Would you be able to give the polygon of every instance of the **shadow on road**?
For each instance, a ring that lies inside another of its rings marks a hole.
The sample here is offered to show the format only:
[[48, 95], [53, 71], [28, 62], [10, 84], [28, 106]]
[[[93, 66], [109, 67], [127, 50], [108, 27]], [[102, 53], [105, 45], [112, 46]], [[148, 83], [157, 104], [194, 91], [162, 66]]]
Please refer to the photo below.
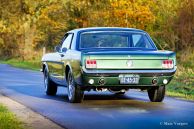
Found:
[[[105, 109], [124, 108], [134, 108], [141, 109], [152, 110], [157, 109], [155, 110], [166, 108], [164, 105], [166, 104], [164, 103], [153, 103], [148, 100], [147, 94], [140, 92], [134, 91], [136, 92], [130, 91], [128, 92], [124, 95], [116, 95], [109, 92], [85, 92], [85, 94], [83, 102], [79, 104], [72, 104], [68, 102], [68, 98], [67, 96], [66, 89], [64, 88], [59, 88], [59, 90], [56, 96], [47, 96], [44, 92], [44, 88], [37, 88], [29, 89], [29, 85], [22, 86], [20, 85], [21, 86], [17, 86], [9, 87], [9, 88], [21, 94], [24, 98], [35, 99], [51, 100], [57, 102], [58, 102], [74, 106], [78, 106], [78, 108], [101, 108]], [[134, 94], [136, 94], [135, 96], [134, 98]]]
[[[77, 106], [80, 108], [95, 108], [108, 109], [108, 110], [121, 108], [136, 109], [140, 109], [151, 110], [166, 109], [165, 104], [166, 103], [154, 103], [147, 100], [149, 99], [140, 98], [136, 98], [131, 96], [125, 95], [116, 95], [109, 93], [94, 93], [95, 92], [91, 93], [85, 94], [83, 102], [79, 104], [70, 104], [73, 105]], [[68, 103], [69, 104], [67, 95], [65, 94], [58, 94], [58, 95], [50, 97], [48, 98], [53, 99], [59, 101], [64, 101], [64, 103]]]

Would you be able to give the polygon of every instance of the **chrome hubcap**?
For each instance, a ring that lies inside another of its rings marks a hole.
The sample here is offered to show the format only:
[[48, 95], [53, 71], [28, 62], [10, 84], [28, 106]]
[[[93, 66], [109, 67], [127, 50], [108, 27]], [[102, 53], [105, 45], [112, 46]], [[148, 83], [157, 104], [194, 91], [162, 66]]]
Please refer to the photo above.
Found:
[[46, 72], [44, 76], [44, 81], [45, 91], [47, 91], [48, 85], [48, 76]]
[[69, 74], [68, 79], [68, 96], [69, 100], [71, 100], [73, 96], [75, 88], [74, 86], [74, 82], [71, 74], [70, 76]]

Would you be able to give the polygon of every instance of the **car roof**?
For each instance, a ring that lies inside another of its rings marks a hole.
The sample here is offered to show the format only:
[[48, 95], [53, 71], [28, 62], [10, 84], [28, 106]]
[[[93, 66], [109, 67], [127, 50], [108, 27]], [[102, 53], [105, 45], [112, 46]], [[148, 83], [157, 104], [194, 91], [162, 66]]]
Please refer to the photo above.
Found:
[[88, 31], [129, 31], [142, 32], [146, 32], [144, 31], [139, 29], [131, 28], [116, 27], [90, 27], [86, 28], [83, 28], [75, 29], [68, 32], [70, 33], [74, 32], [73, 33], [77, 32]]

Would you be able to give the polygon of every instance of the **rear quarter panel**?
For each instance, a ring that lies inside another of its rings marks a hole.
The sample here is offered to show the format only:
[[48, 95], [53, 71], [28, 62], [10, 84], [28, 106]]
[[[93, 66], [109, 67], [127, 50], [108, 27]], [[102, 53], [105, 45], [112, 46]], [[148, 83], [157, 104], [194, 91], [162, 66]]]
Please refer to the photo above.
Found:
[[[68, 56], [68, 59], [67, 60], [63, 60], [62, 58], [62, 62], [64, 62], [64, 64], [65, 70], [68, 66], [73, 73], [74, 77], [74, 78], [77, 84], [80, 84], [81, 82], [81, 52], [79, 51], [74, 50], [70, 50], [67, 56]], [[65, 76], [67, 77], [67, 73]]]

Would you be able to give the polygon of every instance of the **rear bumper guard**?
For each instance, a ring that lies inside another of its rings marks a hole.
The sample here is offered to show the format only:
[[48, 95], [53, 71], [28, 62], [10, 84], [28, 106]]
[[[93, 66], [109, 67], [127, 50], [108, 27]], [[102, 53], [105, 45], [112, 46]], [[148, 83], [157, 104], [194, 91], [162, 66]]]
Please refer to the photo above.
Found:
[[108, 75], [112, 76], [120, 74], [143, 74], [144, 76], [148, 75], [146, 76], [154, 76], [152, 75], [159, 76], [169, 76], [173, 75], [176, 71], [176, 67], [173, 68], [175, 69], [159, 70], [88, 70], [85, 68], [82, 69], [83, 74], [85, 74], [95, 76], [104, 75]]

